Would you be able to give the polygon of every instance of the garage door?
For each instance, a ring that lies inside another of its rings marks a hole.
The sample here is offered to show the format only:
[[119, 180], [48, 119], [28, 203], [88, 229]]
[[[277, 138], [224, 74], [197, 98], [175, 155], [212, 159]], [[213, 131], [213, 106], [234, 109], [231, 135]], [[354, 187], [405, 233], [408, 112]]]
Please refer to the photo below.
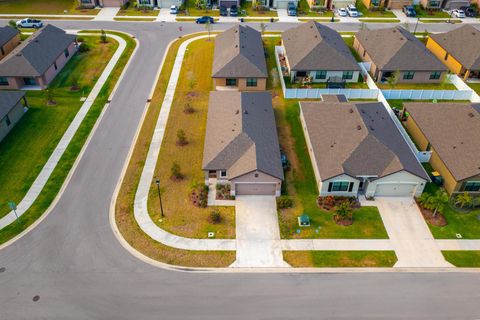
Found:
[[279, 1], [277, 0], [276, 3], [276, 8], [279, 9], [287, 9], [288, 5], [288, 2], [290, 1]]
[[235, 185], [236, 195], [275, 195], [276, 187], [276, 185], [267, 183], [263, 184], [236, 183], [238, 184]]
[[104, 7], [119, 7], [123, 5], [124, 3], [124, 1], [122, 0], [103, 0], [102, 2]]
[[416, 184], [378, 184], [376, 189], [375, 196], [412, 196], [416, 186]]

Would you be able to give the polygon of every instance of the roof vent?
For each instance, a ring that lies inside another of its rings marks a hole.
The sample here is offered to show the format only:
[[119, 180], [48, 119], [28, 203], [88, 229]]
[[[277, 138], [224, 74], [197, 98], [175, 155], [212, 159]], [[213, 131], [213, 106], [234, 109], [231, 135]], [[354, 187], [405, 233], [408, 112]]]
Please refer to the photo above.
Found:
[[244, 114], [248, 114], [248, 111], [246, 110], [245, 109]]
[[371, 131], [374, 131], [375, 130], [373, 126], [371, 126], [369, 127]]
[[353, 109], [350, 108], [349, 111], [349, 113], [353, 113], [354, 112]]
[[453, 149], [456, 149], [456, 146], [454, 144]]
[[357, 125], [357, 130], [361, 130], [361, 126], [359, 125]]
[[473, 118], [474, 116], [475, 115], [471, 112], [469, 112], [468, 115], [469, 117]]
[[335, 146], [333, 144], [329, 146], [332, 148]]
[[361, 109], [361, 113], [364, 114], [365, 114], [365, 110], [363, 109]]

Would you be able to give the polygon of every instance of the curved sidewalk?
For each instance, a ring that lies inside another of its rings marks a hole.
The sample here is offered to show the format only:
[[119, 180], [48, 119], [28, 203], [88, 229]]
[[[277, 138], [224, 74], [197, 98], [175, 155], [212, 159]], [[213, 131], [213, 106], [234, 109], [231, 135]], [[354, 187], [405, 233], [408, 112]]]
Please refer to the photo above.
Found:
[[[117, 35], [108, 34], [108, 36], [116, 40], [119, 44], [117, 49], [89, 94], [87, 98], [64, 134], [37, 177], [22, 200], [17, 206], [16, 212], [19, 217], [27, 211], [39, 196], [48, 180], [83, 121], [111, 73], [126, 48], [126, 41]], [[16, 220], [15, 213], [12, 211], [0, 219], [0, 230]], [[69, 32], [75, 33], [76, 31], [69, 30]], [[81, 34], [84, 35], [91, 35], [89, 34]]]

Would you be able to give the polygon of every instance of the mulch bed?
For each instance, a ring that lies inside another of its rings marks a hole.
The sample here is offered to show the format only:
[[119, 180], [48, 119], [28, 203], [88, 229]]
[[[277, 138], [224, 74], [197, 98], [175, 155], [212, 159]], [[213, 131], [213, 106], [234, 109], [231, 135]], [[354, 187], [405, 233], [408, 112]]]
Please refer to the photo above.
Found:
[[349, 226], [353, 224], [353, 218], [347, 219], [342, 219], [341, 217], [337, 215], [333, 215], [333, 219], [336, 224], [338, 225], [345, 226]]
[[437, 211], [436, 215], [434, 216], [432, 211], [429, 210], [424, 208], [420, 205], [418, 205], [421, 212], [424, 218], [429, 224], [440, 227], [446, 226], [448, 223], [443, 214]]

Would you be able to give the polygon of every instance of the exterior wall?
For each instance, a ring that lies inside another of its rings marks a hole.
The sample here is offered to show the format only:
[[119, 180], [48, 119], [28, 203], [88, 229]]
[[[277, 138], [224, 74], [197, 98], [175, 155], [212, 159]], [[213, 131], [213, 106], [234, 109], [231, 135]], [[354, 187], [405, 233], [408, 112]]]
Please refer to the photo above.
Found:
[[216, 90], [227, 89], [229, 89], [241, 91], [265, 91], [266, 89], [267, 78], [257, 78], [257, 86], [255, 87], [247, 87], [246, 82], [247, 78], [236, 78], [237, 80], [237, 85], [236, 87], [230, 86], [226, 87], [226, 78], [214, 78], [214, 83]]
[[[349, 5], [355, 5], [355, 0], [333, 0], [332, 3], [333, 7], [336, 8], [345, 8]], [[326, 2], [327, 4], [328, 0]]]
[[311, 142], [308, 131], [306, 125], [304, 116], [302, 111], [300, 108], [300, 119], [302, 126], [307, 146], [308, 152], [310, 156], [310, 160], [312, 165], [318, 188], [319, 192], [321, 189], [321, 178], [317, 165], [317, 161], [312, 147]]
[[23, 85], [23, 78], [17, 77], [7, 77], [9, 85], [2, 85], [1, 84], [0, 89], [20, 89]]
[[[428, 9], [440, 9], [442, 1], [433, 0], [435, 1], [429, 0], [420, 0], [420, 4], [423, 8]], [[435, 3], [436, 1], [436, 5]]]
[[76, 43], [72, 42], [68, 47], [69, 56], [66, 58], [63, 52], [61, 54], [56, 60], [57, 69], [55, 70], [53, 63], [50, 67], [44, 74], [41, 81], [40, 85], [42, 86], [42, 89], [52, 81], [58, 73], [62, 70], [65, 65], [72, 57], [75, 53], [77, 49]]
[[447, 53], [448, 52], [431, 38], [428, 38], [426, 46], [437, 58], [441, 61], [453, 72], [458, 75], [462, 73], [463, 69], [463, 67], [461, 63], [457, 61], [454, 57], [449, 54], [446, 60], [445, 57]]
[[428, 141], [424, 134], [422, 133], [420, 129], [411, 116], [409, 116], [405, 124], [406, 127], [408, 132], [418, 147], [421, 151], [425, 151], [427, 148], [429, 142]]
[[239, 1], [237, 0], [219, 0], [218, 3], [219, 3], [219, 7], [223, 7], [230, 8], [234, 5], [240, 6], [239, 5]]
[[[338, 176], [324, 181], [319, 184], [319, 195], [324, 196], [330, 196], [328, 195], [337, 196], [352, 196], [356, 197], [358, 193], [358, 190], [360, 181], [354, 178], [344, 174]], [[354, 184], [351, 192], [345, 191], [334, 191], [328, 192], [328, 187], [330, 182], [334, 182], [337, 181], [344, 181], [353, 182]]]
[[[308, 71], [307, 73], [311, 78], [312, 76], [312, 81], [316, 83], [327, 82], [329, 78], [329, 77], [333, 77], [336, 76], [341, 78], [343, 74], [343, 71], [327, 71], [327, 74], [325, 79], [315, 79], [315, 77], [316, 71]], [[352, 79], [349, 79], [345, 81], [347, 82], [354, 83], [358, 82], [358, 80], [360, 73], [359, 71], [354, 71]], [[297, 71], [291, 71], [291, 77], [293, 80], [295, 76]], [[352, 71], [350, 70], [344, 70], [347, 71]]]
[[[319, 0], [307, 0], [307, 2], [310, 8], [313, 7], [326, 7], [328, 1], [326, 0], [323, 5], [317, 4], [317, 3], [321, 1]], [[347, 0], [349, 1], [351, 0]], [[341, 2], [340, 0], [339, 2]]]
[[369, 70], [371, 74], [375, 81], [376, 74], [380, 71], [378, 71], [377, 67], [369, 55], [357, 39], [355, 36], [353, 46], [361, 58], [363, 62], [369, 62], [371, 65], [370, 70]]
[[17, 103], [17, 104], [7, 115], [10, 121], [10, 125], [7, 125], [6, 118], [0, 119], [0, 141], [2, 141], [4, 137], [8, 134], [24, 114], [24, 107], [21, 101]]
[[118, 7], [123, 5], [128, 1], [126, 0], [99, 0], [99, 2], [100, 6], [107, 7]]
[[[231, 184], [231, 195], [235, 195], [235, 183], [276, 183], [276, 196], [281, 196], [281, 180], [277, 178], [264, 173], [260, 171], [253, 171], [251, 172], [236, 178], [230, 180]], [[256, 178], [255, 175], [259, 175]]]
[[394, 184], [402, 184], [406, 183], [411, 184], [417, 184], [413, 195], [418, 198], [422, 194], [427, 181], [421, 178], [406, 171], [402, 171], [374, 180], [369, 182], [366, 189], [365, 194], [366, 197], [374, 196], [377, 186], [377, 184], [385, 183]]
[[[290, 0], [273, 0], [273, 7], [279, 9], [286, 9]], [[296, 6], [297, 4], [298, 6], [298, 0], [291, 0], [291, 2], [294, 2]]]
[[[16, 47], [20, 44], [21, 41], [20, 34], [18, 34], [15, 36], [10, 40], [2, 46], [2, 50], [0, 50], [0, 60], [2, 59]], [[3, 54], [2, 52], [3, 50]]]

